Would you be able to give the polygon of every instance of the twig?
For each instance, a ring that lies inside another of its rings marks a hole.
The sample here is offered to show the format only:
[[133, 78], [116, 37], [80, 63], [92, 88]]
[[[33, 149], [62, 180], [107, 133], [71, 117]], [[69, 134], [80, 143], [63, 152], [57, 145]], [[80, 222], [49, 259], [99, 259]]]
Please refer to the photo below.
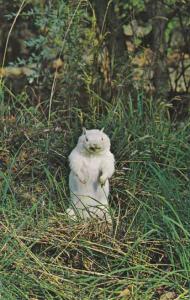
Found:
[[[26, 0], [23, 0], [17, 12], [12, 24], [7, 36], [5, 47], [4, 53], [3, 56], [2, 66], [1, 66], [3, 69], [5, 62], [6, 57], [8, 46], [8, 45], [10, 38], [12, 32], [18, 18], [25, 4]], [[0, 77], [0, 82], [2, 79], [2, 74]]]

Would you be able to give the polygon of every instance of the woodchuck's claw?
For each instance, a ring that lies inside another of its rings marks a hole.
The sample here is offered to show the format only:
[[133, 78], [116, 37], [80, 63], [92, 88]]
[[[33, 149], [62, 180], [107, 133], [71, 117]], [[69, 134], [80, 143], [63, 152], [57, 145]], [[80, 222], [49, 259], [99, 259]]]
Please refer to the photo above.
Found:
[[85, 179], [81, 179], [79, 176], [79, 179], [82, 184], [86, 184], [87, 182], [87, 180]]

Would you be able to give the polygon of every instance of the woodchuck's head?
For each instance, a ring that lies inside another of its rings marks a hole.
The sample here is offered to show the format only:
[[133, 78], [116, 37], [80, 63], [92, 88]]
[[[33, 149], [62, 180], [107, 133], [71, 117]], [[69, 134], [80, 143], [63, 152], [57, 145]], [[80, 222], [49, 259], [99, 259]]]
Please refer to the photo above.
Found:
[[110, 140], [108, 136], [103, 132], [103, 129], [99, 130], [98, 129], [86, 130], [86, 128], [83, 128], [83, 131], [81, 136], [79, 137], [78, 144], [79, 145], [81, 149], [85, 150], [89, 153], [94, 154], [103, 152], [110, 149]]

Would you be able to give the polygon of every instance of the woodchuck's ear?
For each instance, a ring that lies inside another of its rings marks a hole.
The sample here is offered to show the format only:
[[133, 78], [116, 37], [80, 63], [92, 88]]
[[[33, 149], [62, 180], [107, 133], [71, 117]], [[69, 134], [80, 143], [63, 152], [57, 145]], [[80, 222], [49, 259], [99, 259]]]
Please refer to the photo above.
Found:
[[87, 128], [83, 127], [82, 128], [83, 135], [86, 135], [86, 129]]
[[103, 132], [104, 131], [104, 127], [99, 131]]

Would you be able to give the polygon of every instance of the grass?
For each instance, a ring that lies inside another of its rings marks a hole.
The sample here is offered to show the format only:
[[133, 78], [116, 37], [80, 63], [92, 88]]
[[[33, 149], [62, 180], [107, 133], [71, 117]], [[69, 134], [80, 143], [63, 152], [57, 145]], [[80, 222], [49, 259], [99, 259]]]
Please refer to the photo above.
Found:
[[[28, 299], [82, 299], [113, 299], [157, 300], [163, 294], [170, 291], [175, 292], [175, 299], [189, 299], [190, 259], [190, 230], [189, 219], [190, 215], [189, 204], [190, 197], [189, 172], [190, 157], [189, 134], [190, 121], [186, 121], [182, 128], [171, 122], [168, 116], [166, 104], [143, 99], [143, 93], [139, 93], [135, 107], [133, 98], [118, 99], [109, 104], [98, 98], [95, 102], [97, 106], [85, 113], [79, 109], [57, 111], [52, 109], [50, 118], [44, 118], [45, 113], [26, 101], [22, 101], [22, 95], [14, 95], [9, 93], [5, 101], [5, 87], [1, 86], [1, 102], [0, 135], [1, 162], [0, 181], [1, 190], [0, 221], [0, 270], [1, 298], [5, 300]], [[110, 233], [101, 223], [71, 222], [65, 213], [69, 201], [68, 180], [69, 169], [67, 159], [69, 153], [76, 143], [81, 130], [81, 116], [85, 121], [85, 125], [90, 128], [100, 128], [105, 127], [105, 131], [111, 138], [113, 152], [116, 158], [116, 172], [111, 181], [111, 191], [110, 204], [115, 211], [114, 232]]]

